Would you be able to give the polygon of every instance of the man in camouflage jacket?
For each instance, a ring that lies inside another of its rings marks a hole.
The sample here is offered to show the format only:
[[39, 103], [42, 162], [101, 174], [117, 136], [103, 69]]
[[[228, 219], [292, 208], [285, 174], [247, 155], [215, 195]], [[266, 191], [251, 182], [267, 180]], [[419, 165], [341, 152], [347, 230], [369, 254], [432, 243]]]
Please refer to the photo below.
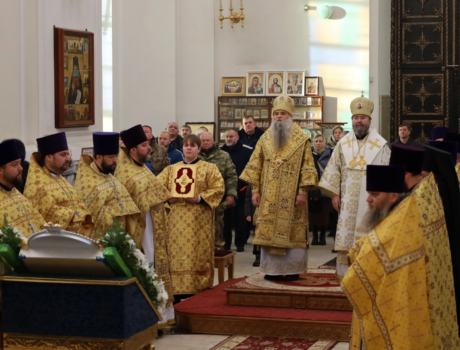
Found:
[[143, 128], [149, 142], [150, 142], [151, 152], [151, 165], [155, 172], [155, 175], [159, 175], [163, 169], [170, 165], [170, 162], [166, 148], [158, 144], [157, 139], [153, 136], [151, 127], [147, 125], [144, 125]]
[[224, 212], [227, 207], [233, 207], [235, 204], [235, 200], [237, 196], [237, 188], [238, 178], [235, 167], [228, 153], [220, 149], [217, 144], [214, 144], [213, 136], [210, 132], [206, 132], [201, 135], [202, 146], [201, 144], [201, 150], [198, 156], [200, 160], [215, 164], [218, 168], [224, 180], [225, 186], [225, 192], [222, 200], [220, 204], [216, 209], [215, 214], [215, 239], [216, 247], [221, 248], [225, 243], [223, 232], [223, 222]]

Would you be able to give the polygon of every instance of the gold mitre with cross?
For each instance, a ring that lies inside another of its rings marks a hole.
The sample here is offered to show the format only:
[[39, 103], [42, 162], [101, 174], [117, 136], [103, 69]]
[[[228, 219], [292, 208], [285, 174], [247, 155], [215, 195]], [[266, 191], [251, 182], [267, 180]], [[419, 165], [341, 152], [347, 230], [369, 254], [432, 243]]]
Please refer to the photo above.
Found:
[[273, 113], [278, 110], [283, 110], [290, 114], [292, 116], [295, 106], [294, 100], [289, 96], [287, 95], [280, 95], [274, 100], [273, 105]]
[[373, 101], [369, 99], [364, 97], [364, 92], [362, 92], [362, 96], [357, 98], [356, 98], [351, 102], [350, 107], [352, 114], [352, 116], [357, 115], [365, 115], [372, 119], [371, 115], [374, 109], [374, 105]]

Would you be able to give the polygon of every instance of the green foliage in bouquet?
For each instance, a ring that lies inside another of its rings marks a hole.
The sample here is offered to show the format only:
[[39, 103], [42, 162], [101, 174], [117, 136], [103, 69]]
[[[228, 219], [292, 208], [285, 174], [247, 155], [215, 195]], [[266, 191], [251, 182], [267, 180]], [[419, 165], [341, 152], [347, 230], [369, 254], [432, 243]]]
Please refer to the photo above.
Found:
[[18, 253], [20, 253], [19, 252], [21, 248], [21, 238], [22, 236], [18, 230], [10, 225], [5, 216], [4, 221], [2, 228], [1, 226], [0, 229], [0, 244], [8, 244], [12, 249]]
[[114, 223], [105, 235], [98, 233], [101, 237], [99, 244], [105, 248], [108, 247], [114, 247], [120, 255], [123, 261], [132, 273], [134, 277], [136, 277], [157, 309], [163, 307], [166, 303], [168, 299], [168, 295], [164, 287], [163, 281], [157, 279], [157, 275], [154, 270], [153, 265], [146, 260], [144, 255], [140, 250], [132, 238], [121, 226], [118, 220], [115, 218]]

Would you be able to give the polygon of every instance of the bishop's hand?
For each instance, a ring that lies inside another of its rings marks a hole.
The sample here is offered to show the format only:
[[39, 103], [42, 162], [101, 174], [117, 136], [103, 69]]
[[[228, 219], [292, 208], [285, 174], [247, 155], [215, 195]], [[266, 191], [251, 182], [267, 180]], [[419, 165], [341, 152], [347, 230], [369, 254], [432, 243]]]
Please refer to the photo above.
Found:
[[306, 195], [300, 194], [299, 193], [296, 197], [295, 207], [296, 206], [305, 205], [306, 201]]
[[256, 192], [252, 194], [252, 201], [254, 205], [254, 206], [258, 208], [260, 204], [260, 194]]
[[169, 202], [169, 203], [173, 204], [177, 202], [177, 198], [172, 197], [168, 200]]

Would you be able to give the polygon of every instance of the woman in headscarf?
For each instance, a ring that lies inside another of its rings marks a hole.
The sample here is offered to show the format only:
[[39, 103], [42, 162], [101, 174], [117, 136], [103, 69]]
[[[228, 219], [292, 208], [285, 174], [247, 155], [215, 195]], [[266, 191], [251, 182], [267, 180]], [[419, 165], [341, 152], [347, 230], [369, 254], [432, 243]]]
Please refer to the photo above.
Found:
[[338, 125], [334, 127], [332, 131], [332, 135], [328, 137], [327, 142], [327, 146], [332, 150], [336, 146], [338, 142], [341, 138], [344, 131], [344, 129], [339, 125]]
[[[329, 225], [329, 210], [331, 206], [331, 199], [323, 194], [322, 194], [320, 190], [309, 191], [309, 222], [313, 232], [313, 236], [312, 245], [326, 245], [326, 230]], [[326, 138], [321, 134], [317, 134], [314, 138], [312, 149], [313, 158], [318, 172], [318, 179], [320, 179], [324, 171], [331, 156], [332, 152], [326, 145]]]

